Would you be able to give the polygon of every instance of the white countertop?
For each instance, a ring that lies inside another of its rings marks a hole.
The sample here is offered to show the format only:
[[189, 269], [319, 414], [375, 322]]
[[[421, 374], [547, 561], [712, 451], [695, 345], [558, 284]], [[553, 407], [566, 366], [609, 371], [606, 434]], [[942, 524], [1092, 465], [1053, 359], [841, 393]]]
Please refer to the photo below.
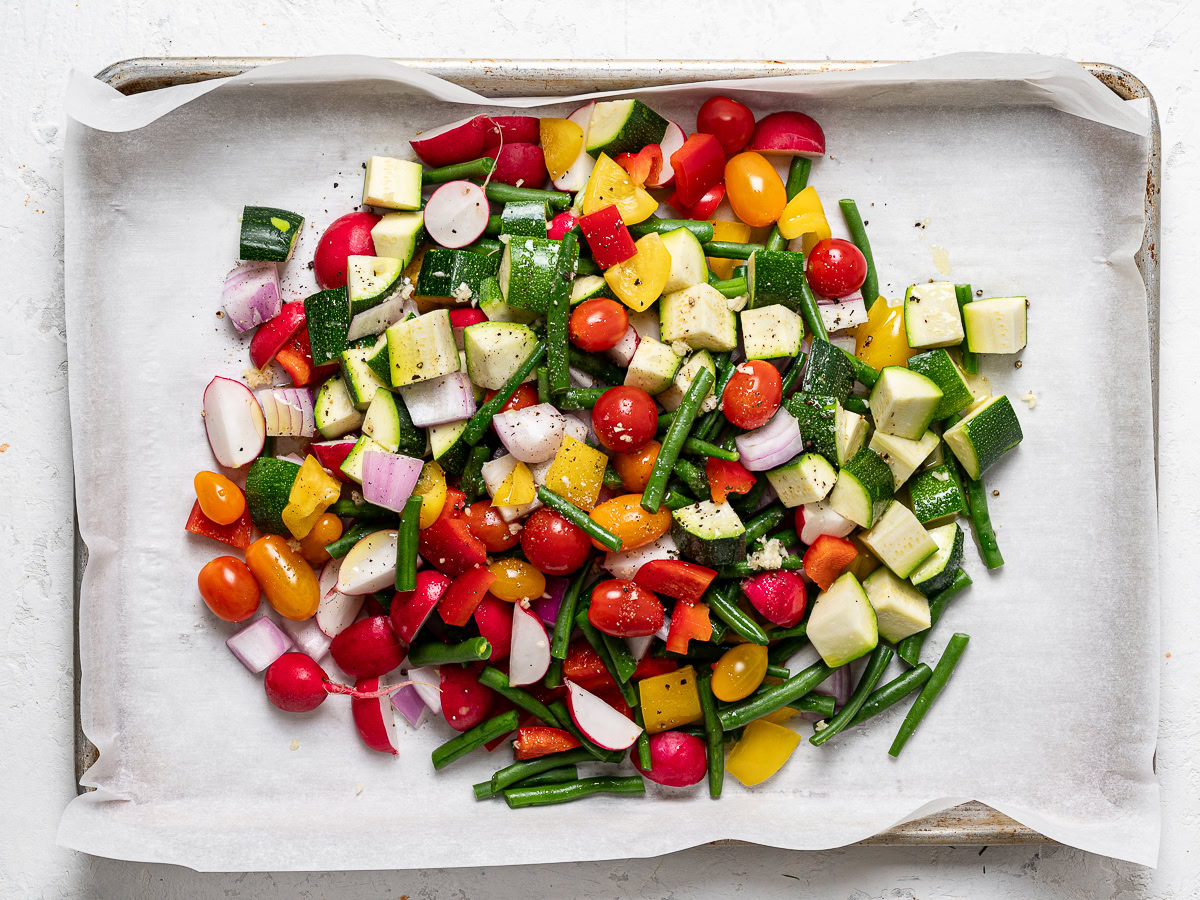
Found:
[[[216, 0], [194, 5], [161, 0], [44, 0], [7, 5], [4, 53], [0, 61], [0, 280], [6, 296], [0, 373], [0, 548], [10, 561], [0, 569], [0, 787], [7, 802], [0, 824], [0, 897], [275, 898], [314, 897], [361, 898], [702, 897], [961, 898], [1194, 898], [1200, 894], [1200, 709], [1194, 700], [1200, 680], [1200, 608], [1191, 578], [1200, 494], [1191, 441], [1200, 438], [1200, 420], [1182, 402], [1197, 385], [1190, 236], [1200, 234], [1200, 108], [1192, 94], [1200, 85], [1193, 49], [1200, 41], [1200, 7], [1189, 0], [1065, 0], [1058, 4], [1012, 0], [993, 14], [960, 0], [882, 4], [854, 0], [561, 3], [527, 0], [440, 2]], [[1160, 867], [1154, 871], [1056, 846], [968, 848], [858, 848], [809, 854], [754, 847], [703, 847], [655, 859], [492, 869], [352, 873], [200, 874], [172, 866], [116, 862], [65, 851], [53, 845], [59, 814], [74, 794], [71, 583], [72, 511], [64, 489], [71, 476], [62, 297], [62, 88], [70, 65], [91, 73], [118, 59], [144, 55], [294, 55], [353, 52], [399, 57], [901, 59], [962, 50], [1032, 51], [1122, 65], [1146, 81], [1157, 99], [1163, 132], [1162, 320], [1160, 481], [1163, 624], [1162, 711], [1157, 764], [1163, 790], [1164, 829]]]

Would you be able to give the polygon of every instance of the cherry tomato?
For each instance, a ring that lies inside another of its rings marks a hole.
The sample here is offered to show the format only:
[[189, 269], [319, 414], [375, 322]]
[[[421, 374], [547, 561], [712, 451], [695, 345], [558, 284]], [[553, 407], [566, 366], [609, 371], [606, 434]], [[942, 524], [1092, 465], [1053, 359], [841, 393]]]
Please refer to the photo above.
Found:
[[732, 156], [744, 148], [752, 136], [755, 125], [754, 115], [744, 104], [724, 96], [715, 96], [709, 98], [700, 108], [697, 115], [697, 130], [714, 135], [721, 144], [726, 156]]
[[782, 397], [782, 385], [779, 372], [766, 360], [754, 360], [738, 365], [723, 394], [722, 403], [724, 413], [729, 422], [742, 429], [754, 429], [765, 425], [779, 408]]
[[[670, 511], [663, 507], [656, 513], [647, 512], [641, 505], [642, 494], [626, 494], [607, 500], [596, 507], [590, 515], [593, 520], [613, 533], [622, 540], [622, 551], [635, 549], [657, 540], [670, 529], [671, 521]], [[605, 549], [600, 543], [593, 541], [597, 549]]]
[[618, 386], [605, 391], [598, 399], [592, 411], [592, 424], [600, 443], [610, 450], [620, 452], [637, 452], [653, 439], [657, 429], [658, 411], [654, 401], [648, 393], [639, 388], [631, 386]]
[[272, 607], [283, 617], [299, 621], [307, 620], [315, 614], [320, 600], [320, 592], [316, 574], [307, 562], [292, 550], [286, 541], [278, 535], [267, 535], [256, 540], [246, 551], [246, 564], [265, 594]]
[[624, 305], [608, 298], [594, 298], [583, 302], [573, 309], [570, 319], [569, 334], [572, 342], [581, 349], [587, 352], [599, 352], [611, 349], [621, 340], [629, 326], [628, 314]]
[[864, 255], [851, 241], [829, 238], [820, 241], [813, 247], [807, 262], [807, 279], [814, 292], [828, 298], [840, 298], [848, 296], [858, 290], [864, 282], [867, 274], [867, 263]]
[[543, 573], [551, 575], [565, 575], [578, 569], [586, 560], [591, 548], [591, 542], [585, 532], [558, 513], [543, 507], [533, 512], [526, 520], [520, 534], [521, 547], [528, 561]]
[[496, 577], [489, 588], [490, 593], [499, 599], [509, 602], [539, 599], [546, 589], [545, 575], [527, 561], [515, 558], [507, 558], [494, 561], [487, 567]]
[[308, 534], [300, 540], [301, 554], [307, 562], [315, 566], [322, 564], [331, 558], [329, 553], [325, 550], [325, 545], [334, 541], [341, 537], [343, 530], [342, 520], [337, 516], [331, 513], [323, 513]]
[[[535, 384], [523, 382], [503, 406], [499, 412], [522, 409], [539, 404]], [[485, 401], [493, 398], [498, 391], [488, 390], [485, 393]], [[494, 432], [494, 423], [490, 426]]]
[[213, 614], [224, 621], [241, 623], [254, 614], [259, 606], [260, 596], [259, 586], [250, 569], [238, 558], [231, 556], [222, 556], [212, 560], [201, 569], [198, 578], [199, 592]]
[[613, 466], [620, 477], [626, 490], [636, 493], [642, 492], [647, 484], [661, 447], [657, 440], [652, 440], [637, 452], [629, 453], [616, 453], [613, 457]]
[[715, 696], [725, 702], [740, 700], [748, 696], [761, 685], [765, 677], [768, 660], [767, 647], [745, 643], [736, 646], [723, 654], [714, 666], [711, 686]]
[[662, 627], [665, 614], [661, 603], [654, 593], [627, 579], [610, 579], [599, 584], [592, 591], [588, 617], [590, 623], [603, 633], [618, 637], [634, 637], [652, 635]]
[[762, 227], [772, 225], [783, 212], [787, 202], [785, 187], [774, 167], [765, 157], [755, 152], [743, 152], [729, 159], [725, 167], [725, 185], [730, 203], [736, 216], [751, 227]]
[[382, 218], [369, 212], [353, 212], [342, 216], [329, 225], [321, 236], [314, 257], [314, 272], [319, 286], [327, 290], [346, 286], [348, 273], [347, 258], [352, 255], [376, 255], [371, 230]]
[[463, 517], [471, 534], [477, 539], [482, 542], [489, 553], [496, 553], [510, 549], [516, 545], [520, 539], [520, 528], [505, 522], [496, 508], [492, 506], [490, 500], [481, 500], [463, 509]]
[[194, 478], [194, 487], [201, 510], [209, 519], [221, 525], [228, 525], [236, 521], [242, 514], [246, 507], [244, 495], [237, 485], [222, 474], [209, 471], [201, 471]]

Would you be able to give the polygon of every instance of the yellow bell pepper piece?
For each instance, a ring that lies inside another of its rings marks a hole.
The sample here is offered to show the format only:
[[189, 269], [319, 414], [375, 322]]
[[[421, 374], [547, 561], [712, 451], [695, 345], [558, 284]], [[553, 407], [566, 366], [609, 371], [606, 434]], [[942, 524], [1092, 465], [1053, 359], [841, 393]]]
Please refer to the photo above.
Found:
[[669, 673], [642, 679], [638, 684], [645, 729], [649, 735], [699, 721], [704, 717], [696, 685], [697, 677], [694, 668], [689, 665]]
[[492, 506], [502, 506], [523, 505], [532, 502], [536, 496], [536, 487], [531, 473], [527, 465], [523, 462], [518, 461], [510, 474], [503, 481], [493, 496], [492, 501]]
[[[713, 235], [713, 241], [718, 242], [747, 243], [750, 239], [751, 230], [749, 225], [739, 222], [720, 220], [710, 220], [714, 230]], [[727, 280], [733, 277], [733, 270], [742, 261], [738, 260], [717, 258], [707, 258], [707, 264], [709, 268], [719, 279]]]
[[609, 460], [605, 454], [579, 441], [570, 435], [565, 435], [547, 473], [545, 487], [582, 509], [590, 512], [596, 505], [603, 482], [603, 476]]
[[559, 178], [574, 162], [583, 148], [584, 136], [582, 127], [568, 119], [558, 118], [541, 118], [539, 122], [540, 140], [547, 168], [551, 178]]
[[419, 519], [419, 528], [424, 529], [433, 524], [444, 507], [447, 496], [447, 486], [444, 472], [438, 463], [430, 461], [424, 464], [413, 493], [422, 497], [422, 502]]
[[801, 738], [799, 734], [780, 725], [759, 719], [747, 725], [742, 737], [731, 750], [726, 761], [726, 771], [746, 786], [754, 786], [768, 779], [778, 771], [797, 747]]
[[899, 302], [895, 305], [890, 305], [890, 301], [881, 296], [870, 308], [866, 322], [855, 328], [856, 356], [876, 369], [881, 369], [887, 366], [905, 366], [908, 359], [917, 352], [909, 347], [905, 328], [903, 303]]
[[583, 212], [586, 216], [610, 205], [615, 205], [626, 225], [638, 223], [648, 218], [658, 207], [657, 201], [646, 191], [632, 182], [624, 169], [602, 152], [596, 162], [584, 191]]
[[803, 235], [803, 250], [807, 255], [819, 240], [831, 238], [831, 231], [819, 196], [814, 186], [809, 186], [800, 191], [786, 206], [778, 222], [780, 233], [784, 238], [790, 240]]
[[282, 513], [282, 520], [296, 540], [307, 536], [326, 509], [339, 499], [341, 488], [340, 482], [326, 472], [314, 456], [308, 455], [304, 461], [290, 490], [288, 503]]
[[798, 714], [798, 710], [786, 706], [761, 717], [762, 721], [780, 725], [786, 722]]
[[617, 297], [631, 309], [637, 312], [644, 311], [659, 298], [667, 282], [671, 268], [671, 255], [657, 233], [648, 233], [635, 242], [637, 252], [633, 257], [606, 270], [604, 276], [606, 282]]

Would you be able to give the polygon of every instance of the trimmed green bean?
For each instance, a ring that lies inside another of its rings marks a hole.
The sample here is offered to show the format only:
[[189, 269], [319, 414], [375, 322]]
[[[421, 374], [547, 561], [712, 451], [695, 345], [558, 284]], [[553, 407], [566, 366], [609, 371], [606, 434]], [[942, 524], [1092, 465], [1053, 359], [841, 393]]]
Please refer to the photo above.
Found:
[[822, 661], [818, 661], [780, 684], [772, 686], [761, 694], [738, 703], [721, 711], [719, 715], [722, 728], [728, 730], [741, 726], [788, 705], [803, 697], [832, 674], [834, 670]]
[[782, 379], [782, 396], [785, 398], [791, 395], [802, 374], [807, 357], [806, 353], [801, 352], [795, 358]]
[[684, 441], [683, 451], [688, 453], [706, 457], [710, 457], [730, 461], [736, 461], [740, 459], [740, 454], [736, 451], [731, 451], [694, 437], [689, 437]]
[[[968, 348], [966, 340], [961, 344], [961, 366], [964, 371], [970, 374], [978, 374], [978, 355]], [[971, 284], [955, 284], [955, 289], [957, 305], [962, 316], [964, 307], [973, 300]]]
[[[836, 707], [836, 701], [834, 697], [822, 694], [816, 694], [811, 692], [785, 704], [799, 711], [813, 713], [828, 718], [834, 715]], [[761, 687], [752, 698], [757, 695], [767, 693]]]
[[446, 644], [434, 641], [424, 643], [410, 647], [408, 653], [409, 662], [414, 666], [440, 665], [475, 662], [489, 659], [492, 649], [490, 644], [483, 636], [477, 636], [455, 644]]
[[926, 639], [939, 620], [950, 600], [956, 596], [972, 584], [972, 578], [961, 568], [947, 587], [929, 599], [930, 627], [905, 638], [897, 644], [897, 656], [911, 666], [918, 665], [921, 650]]
[[602, 638], [608, 650], [609, 655], [614, 665], [614, 676], [619, 683], [628, 683], [637, 668], [638, 662], [633, 657], [627, 645], [623, 639], [605, 633], [601, 633]]
[[[798, 193], [806, 187], [811, 167], [811, 158], [797, 156], [792, 158], [785, 186], [785, 194], [788, 201], [792, 200]], [[765, 244], [766, 249], [780, 251], [787, 249], [788, 240], [781, 235], [777, 222], [772, 228]]]
[[640, 704], [639, 693], [628, 680], [622, 681], [616, 664], [604, 635], [589, 620], [587, 606], [576, 612], [575, 621], [576, 626], [582, 632], [589, 643], [600, 657], [603, 664], [616, 683], [625, 701], [631, 708], [636, 707]]
[[546, 403], [551, 402], [552, 398], [550, 389], [548, 372], [547, 368], [543, 366], [539, 366], [536, 371], [536, 379], [538, 399], [539, 403]]
[[490, 215], [485, 229], [484, 234], [488, 236], [497, 236], [502, 233], [503, 225], [503, 220], [501, 215]]
[[486, 489], [481, 473], [482, 465], [487, 462], [490, 456], [490, 449], [485, 445], [476, 445], [472, 449], [460, 480], [460, 488], [465, 494], [467, 504], [472, 503], [481, 495], [485, 493]]
[[571, 194], [561, 192], [511, 186], [493, 181], [486, 186], [485, 192], [489, 200], [500, 203], [531, 201], [544, 201], [549, 209], [560, 211], [567, 209], [570, 205], [572, 198]]
[[397, 591], [415, 591], [418, 554], [418, 541], [422, 495], [412, 494], [406, 501], [400, 520], [397, 539], [397, 553], [394, 585]]
[[988, 510], [986, 486], [981, 477], [979, 480], [967, 478], [967, 497], [973, 529], [984, 561], [988, 569], [995, 569], [1004, 566], [1004, 560], [999, 548]]
[[563, 682], [562, 676], [563, 660], [552, 657], [551, 662], [543, 681], [545, 687], [552, 690], [562, 686]]
[[599, 379], [610, 386], [623, 384], [625, 375], [623, 370], [599, 356], [582, 351], [572, 345], [568, 349], [568, 355], [569, 365], [587, 374]]
[[660, 234], [665, 234], [685, 227], [702, 243], [712, 240], [714, 232], [713, 223], [701, 220], [679, 219], [669, 219], [652, 217], [641, 222], [628, 226], [629, 233], [636, 238], [652, 232]]
[[716, 799], [720, 797], [722, 791], [724, 771], [724, 740], [723, 729], [717, 711], [715, 699], [711, 689], [711, 672], [706, 672], [698, 675], [697, 684], [704, 725], [704, 737], [707, 747], [707, 772], [710, 797]]
[[[574, 765], [565, 765], [529, 777], [517, 783], [519, 786], [526, 787], [561, 783], [578, 779], [578, 768]], [[476, 801], [490, 799], [496, 796], [489, 780], [472, 785]]]
[[765, 571], [796, 571], [803, 570], [803, 558], [798, 555], [784, 556], [778, 566], [772, 569], [756, 568], [745, 562], [734, 563], [719, 570], [718, 577], [723, 578], [740, 578], [751, 577]]
[[705, 472], [689, 460], [677, 459], [674, 468], [674, 474], [681, 479], [691, 492], [702, 500], [710, 499], [711, 495]]
[[[716, 375], [713, 387], [713, 394], [720, 400], [728, 383], [736, 370], [736, 364], [733, 360], [731, 354], [722, 354], [723, 358], [717, 360]], [[718, 408], [707, 413], [696, 427], [693, 435], [706, 440], [715, 435], [721, 423], [725, 421], [722, 411]]]
[[787, 509], [780, 505], [769, 507], [761, 512], [745, 524], [745, 536], [747, 543], [756, 540], [775, 527], [787, 517], [788, 513]]
[[754, 251], [764, 249], [764, 245], [760, 244], [719, 241], [701, 242], [706, 257], [748, 260]]
[[327, 511], [342, 517], [361, 519], [394, 517], [396, 512], [365, 501], [357, 502], [348, 499], [336, 501]]
[[640, 706], [633, 708], [635, 722], [643, 729], [639, 735], [636, 743], [638, 756], [638, 763], [641, 771], [652, 771], [652, 757], [649, 742], [649, 736], [645, 729], [644, 717]]
[[510, 809], [566, 803], [597, 794], [645, 794], [645, 785], [641, 776], [598, 776], [555, 785], [532, 787], [514, 787], [504, 791], [504, 799]]
[[766, 671], [766, 676], [784, 679], [791, 677], [791, 673], [789, 669], [783, 666], [775, 664], [768, 664]]
[[581, 256], [577, 264], [576, 275], [599, 275], [603, 272], [598, 265], [589, 257]]
[[781, 640], [799, 637], [807, 637], [807, 629], [808, 619], [806, 616], [803, 620], [794, 626], [788, 628], [776, 627], [767, 632], [768, 639], [773, 642]]
[[490, 780], [493, 793], [497, 793], [532, 776], [565, 766], [593, 761], [593, 756], [583, 748], [577, 748], [572, 750], [548, 755], [530, 760], [516, 762], [495, 772]]
[[713, 385], [714, 379], [713, 372], [703, 367], [692, 380], [663, 441], [642, 496], [641, 505], [647, 512], [657, 513], [666, 492], [666, 485], [692, 427], [701, 402]]
[[717, 280], [709, 283], [710, 285], [727, 298], [732, 298], [742, 296], [748, 292], [748, 285], [747, 280], [742, 277], [725, 280]]
[[550, 391], [556, 395], [571, 388], [568, 362], [570, 343], [568, 337], [568, 327], [570, 315], [570, 296], [578, 250], [578, 242], [575, 235], [569, 232], [561, 239], [551, 291], [550, 305], [546, 315], [547, 366]]
[[869, 310], [879, 295], [879, 281], [871, 247], [865, 228], [865, 224], [853, 199], [840, 199], [839, 205], [850, 234], [851, 240], [864, 255], [867, 266], [867, 275], [860, 289], [865, 305]]
[[447, 182], [459, 180], [483, 179], [493, 172], [495, 160], [489, 157], [482, 157], [473, 160], [432, 169], [426, 169], [422, 174], [422, 185], [442, 184]]
[[561, 660], [565, 659], [574, 622], [575, 613], [583, 587], [590, 575], [592, 565], [590, 562], [581, 568], [571, 581], [560, 605], [559, 611], [551, 641], [551, 658]]
[[342, 534], [337, 540], [325, 545], [325, 550], [333, 558], [343, 558], [357, 542], [368, 535], [381, 530], [381, 524], [375, 520], [367, 522], [358, 522]]
[[489, 255], [502, 254], [504, 250], [504, 244], [499, 240], [488, 238], [479, 238], [474, 242], [462, 248], [465, 251], [483, 255]]
[[894, 656], [894, 651], [887, 643], [880, 642], [872, 653], [866, 668], [847, 703], [828, 722], [825, 727], [812, 735], [809, 741], [815, 745], [821, 745], [839, 732], [848, 727], [873, 691]]
[[546, 346], [543, 342], [518, 367], [495, 395], [481, 406], [471, 418], [459, 439], [468, 445], [474, 446], [482, 439], [488, 426], [494, 417], [512, 397], [523, 382], [534, 370], [546, 355]]
[[619, 551], [622, 545], [621, 538], [597, 522], [569, 501], [561, 497], [543, 486], [538, 486], [537, 491], [538, 499], [547, 507], [558, 513], [585, 532], [589, 536], [614, 552]]
[[854, 373], [855, 380], [868, 388], [872, 388], [878, 380], [880, 372], [844, 348], [840, 348]]
[[892, 706], [926, 683], [932, 672], [928, 665], [921, 663], [874, 691], [860, 709], [851, 722], [850, 726], [856, 726], [879, 714]]
[[601, 762], [618, 763], [624, 759], [624, 751], [612, 751], [599, 747], [579, 731], [572, 720], [568, 709], [562, 700], [557, 700], [548, 705], [559, 721], [559, 726], [573, 736], [582, 745], [580, 749], [594, 759]]
[[798, 300], [799, 309], [807, 329], [812, 338], [828, 342], [829, 339], [818, 304], [806, 278], [797, 280], [800, 296]]
[[609, 388], [569, 388], [556, 396], [554, 403], [562, 410], [580, 410], [593, 408], [600, 397], [606, 392]]
[[694, 499], [669, 488], [664, 496], [662, 506], [670, 510], [674, 510], [696, 503]]
[[737, 596], [740, 589], [736, 583], [728, 582], [723, 584], [710, 586], [703, 598], [712, 612], [729, 626], [732, 631], [749, 642], [765, 647], [769, 643], [768, 636], [756, 621], [738, 607]]
[[842, 405], [848, 411], [863, 415], [871, 414], [868, 400], [863, 397], [849, 396]]
[[507, 699], [516, 706], [534, 716], [550, 727], [558, 727], [559, 723], [557, 718], [547, 706], [535, 697], [519, 687], [510, 686], [508, 675], [489, 665], [478, 676], [479, 682]]
[[906, 716], [896, 737], [888, 751], [891, 756], [898, 757], [902, 750], [946, 685], [959, 661], [969, 641], [969, 635], [962, 633], [955, 633], [951, 638], [938, 662]]
[[769, 647], [768, 658], [769, 663], [781, 663], [791, 657], [808, 643], [808, 638], [803, 635], [785, 639]]
[[518, 727], [518, 715], [515, 709], [493, 717], [448, 741], [433, 750], [432, 757], [434, 768], [439, 770], [490, 741], [514, 730]]

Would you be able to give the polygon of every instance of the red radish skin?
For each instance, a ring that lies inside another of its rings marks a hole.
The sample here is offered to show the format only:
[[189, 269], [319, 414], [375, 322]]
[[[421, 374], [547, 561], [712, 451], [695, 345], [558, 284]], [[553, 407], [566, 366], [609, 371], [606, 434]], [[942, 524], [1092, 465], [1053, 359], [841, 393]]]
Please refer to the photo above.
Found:
[[426, 203], [424, 211], [424, 225], [428, 236], [442, 246], [453, 249], [464, 247], [476, 240], [485, 232], [489, 215], [489, 205], [484, 189], [470, 181], [459, 180], [445, 183], [436, 190]]
[[291, 652], [282, 655], [266, 669], [264, 682], [265, 692], [270, 702], [279, 709], [289, 712], [306, 712], [316, 709], [328, 695], [325, 685], [328, 677], [320, 665], [303, 653]]
[[484, 148], [484, 133], [479, 121], [479, 117], [473, 117], [419, 133], [417, 138], [409, 142], [415, 153], [423, 162], [432, 167], [439, 167], [467, 161], [477, 158], [481, 155]]
[[757, 123], [747, 149], [769, 156], [804, 156], [812, 158], [819, 158], [825, 155], [825, 136], [819, 124], [809, 116], [796, 112], [776, 112], [765, 117]]
[[797, 572], [779, 570], [761, 573], [742, 582], [742, 590], [758, 612], [769, 621], [782, 627], [789, 628], [797, 624], [803, 616], [807, 603], [807, 596], [804, 578]]
[[492, 147], [483, 154], [497, 161], [491, 177], [493, 182], [528, 188], [542, 188], [549, 177], [541, 147], [533, 143], [507, 143], [502, 147]]
[[480, 634], [491, 644], [490, 665], [509, 657], [512, 639], [514, 604], [502, 601], [487, 593], [474, 610], [473, 617]]
[[442, 713], [448, 724], [457, 731], [466, 731], [483, 721], [489, 714], [494, 706], [496, 694], [480, 684], [473, 670], [456, 666], [443, 666], [440, 673]]
[[302, 301], [284, 304], [279, 315], [260, 326], [255, 332], [250, 345], [250, 359], [257, 368], [262, 369], [278, 354], [306, 324], [306, 317]]
[[390, 618], [394, 632], [403, 644], [411, 645], [419, 632], [451, 583], [451, 579], [440, 572], [425, 569], [418, 572], [416, 576], [416, 587], [413, 591], [395, 592], [390, 610]]
[[[352, 715], [357, 730], [362, 740], [370, 749], [397, 756], [398, 752], [395, 744], [394, 711], [390, 696], [364, 697], [353, 696], [351, 700]], [[380, 680], [377, 676], [358, 680], [355, 685], [355, 691], [367, 693], [378, 692], [381, 687]]]
[[548, 224], [548, 237], [553, 240], [561, 240], [566, 233], [577, 227], [581, 217], [575, 212], [571, 210], [567, 210], [555, 216]]
[[483, 149], [516, 143], [538, 143], [540, 139], [540, 123], [538, 118], [529, 116], [499, 116], [481, 115], [476, 118], [477, 125], [482, 129], [484, 137]]
[[700, 782], [707, 775], [707, 754], [704, 742], [696, 736], [677, 731], [664, 731], [649, 737], [652, 768], [642, 769], [637, 753], [632, 756], [635, 766], [644, 777], [658, 784], [673, 787], [686, 787]]
[[318, 284], [326, 290], [345, 286], [347, 282], [347, 258], [352, 255], [375, 256], [375, 249], [370, 230], [380, 221], [380, 216], [365, 212], [355, 212], [342, 216], [329, 225], [321, 236], [314, 257], [314, 271]]
[[629, 324], [624, 334], [615, 346], [605, 351], [606, 357], [616, 365], [627, 369], [636, 351], [640, 338], [635, 328]]
[[371, 678], [383, 675], [399, 666], [404, 657], [404, 650], [393, 629], [387, 616], [374, 616], [357, 621], [333, 639], [330, 646], [330, 653], [336, 664], [348, 675], [355, 678]]
[[336, 440], [311, 443], [309, 448], [319, 463], [337, 479], [344, 482], [351, 480], [341, 472], [340, 467], [355, 445], [355, 440], [336, 439]]
[[509, 681], [514, 686], [523, 686], [535, 684], [543, 678], [551, 663], [550, 644], [545, 628], [537, 616], [522, 604], [518, 603], [513, 606], [509, 671]]

